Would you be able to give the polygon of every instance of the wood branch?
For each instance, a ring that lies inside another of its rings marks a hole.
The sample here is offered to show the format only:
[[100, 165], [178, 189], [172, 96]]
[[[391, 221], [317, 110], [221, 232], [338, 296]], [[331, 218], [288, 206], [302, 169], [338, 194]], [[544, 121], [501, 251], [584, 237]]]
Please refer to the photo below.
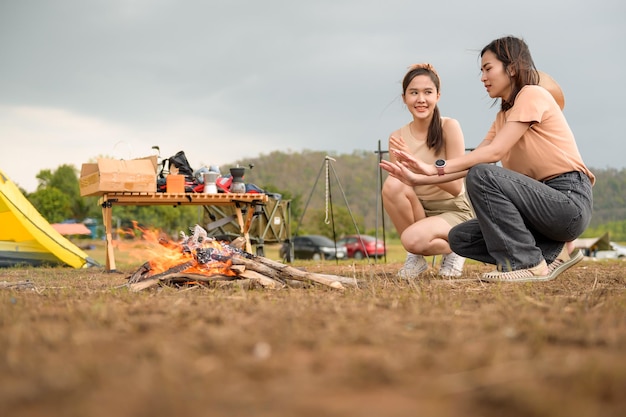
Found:
[[138, 282], [146, 278], [146, 275], [150, 273], [151, 270], [149, 262], [146, 262], [138, 268], [132, 275], [128, 277], [128, 283], [131, 284]]
[[286, 286], [281, 282], [268, 277], [255, 271], [251, 270], [246, 270], [239, 276], [249, 279], [257, 281], [263, 288], [276, 289], [280, 289]]
[[232, 257], [231, 260], [233, 266], [244, 266], [246, 271], [254, 271], [260, 274], [270, 278], [284, 284], [284, 280], [283, 279], [278, 271], [272, 268], [245, 258], [237, 256], [238, 257]]
[[245, 248], [246, 242], [245, 238], [241, 236], [240, 236], [231, 241], [228, 245], [232, 247], [237, 249], [242, 250]]
[[[215, 252], [209, 251], [202, 254], [211, 256], [207, 260], [211, 259], [223, 262], [229, 262], [225, 266], [234, 276], [218, 273], [212, 274], [208, 271], [204, 273], [189, 273], [183, 272], [195, 265], [198, 260], [190, 260], [170, 268], [162, 273], [151, 275], [152, 269], [148, 261], [129, 277], [129, 287], [131, 291], [138, 291], [165, 283], [173, 284], [189, 282], [208, 283], [214, 283], [228, 281], [246, 281], [248, 286], [259, 285], [264, 288], [283, 288], [288, 285], [294, 287], [302, 286], [301, 284], [317, 283], [339, 290], [345, 290], [344, 285], [357, 287], [358, 283], [356, 279], [327, 274], [320, 274], [306, 271], [260, 256], [256, 256], [237, 249], [233, 255], [225, 256]], [[237, 241], [233, 248], [237, 248]]]
[[288, 274], [296, 279], [300, 278], [299, 280], [309, 280], [320, 283], [334, 282], [356, 287], [358, 283], [356, 279], [343, 277], [330, 274], [321, 274], [303, 271], [285, 264], [264, 257], [252, 255], [252, 259], [263, 264]]
[[136, 292], [155, 286], [159, 285], [161, 278], [178, 272], [183, 271], [193, 265], [193, 261], [188, 261], [173, 267], [164, 272], [150, 276], [144, 276], [151, 271], [148, 263], [143, 264], [133, 275], [129, 277], [129, 287], [131, 291]]
[[128, 284], [130, 292], [138, 292], [155, 286], [159, 286], [160, 281], [157, 277], [157, 279], [145, 279], [141, 281], [137, 281]]
[[184, 281], [194, 281], [207, 283], [217, 281], [229, 281], [238, 279], [238, 276], [219, 274], [208, 275], [196, 273], [174, 273], [161, 277], [161, 282], [166, 280], [171, 281], [179, 280]]
[[272, 261], [264, 257], [254, 256], [251, 260], [243, 257], [232, 257], [233, 264], [244, 264], [246, 268], [276, 279], [275, 277], [280, 277], [282, 280], [287, 279], [292, 279], [302, 281], [312, 281], [335, 289], [344, 290], [345, 288], [339, 280], [300, 270], [283, 264], [278, 262]]
[[130, 284], [136, 283], [145, 280], [158, 280], [161, 276], [165, 276], [170, 274], [175, 273], [181, 272], [190, 267], [195, 263], [192, 261], [185, 262], [170, 268], [162, 273], [151, 275], [147, 275], [151, 272], [151, 268], [149, 262], [144, 263], [135, 273], [128, 278]]
[[245, 266], [243, 265], [231, 265], [229, 269], [233, 271], [238, 275], [242, 274], [245, 270]]
[[228, 281], [215, 281], [215, 287], [220, 289], [227, 288], [238, 288], [244, 290], [250, 290], [259, 288], [261, 286], [258, 281], [253, 279], [244, 278], [236, 280]]
[[28, 281], [11, 282], [3, 281], [4, 282], [0, 282], [0, 289], [33, 289], [36, 287], [35, 286], [32, 282]]
[[143, 280], [131, 283], [129, 287], [131, 291], [136, 292], [155, 286], [157, 286], [163, 283], [171, 283], [178, 282], [182, 283], [187, 282], [192, 282], [211, 283], [219, 281], [230, 281], [237, 280], [238, 276], [224, 275], [220, 274], [208, 275], [193, 273], [161, 273]]
[[342, 283], [343, 284], [353, 287], [358, 287], [359, 282], [356, 278], [352, 278], [334, 275], [328, 274], [321, 274], [317, 273], [317, 275], [331, 279], [336, 280]]

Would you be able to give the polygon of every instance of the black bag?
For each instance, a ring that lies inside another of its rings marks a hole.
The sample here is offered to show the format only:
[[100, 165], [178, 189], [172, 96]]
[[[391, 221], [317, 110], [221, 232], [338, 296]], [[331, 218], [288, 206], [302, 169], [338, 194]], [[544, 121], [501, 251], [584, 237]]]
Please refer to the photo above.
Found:
[[177, 167], [179, 175], [184, 175], [186, 182], [194, 182], [193, 170], [190, 165], [185, 155], [184, 151], [180, 151], [173, 156], [163, 161], [162, 169], [158, 177], [161, 178], [165, 178], [165, 171], [170, 171], [172, 166]]
[[190, 165], [185, 155], [184, 151], [180, 151], [173, 156], [169, 158], [169, 167], [175, 166], [178, 170], [178, 175], [185, 175], [186, 181], [193, 182], [194, 180], [193, 170]]

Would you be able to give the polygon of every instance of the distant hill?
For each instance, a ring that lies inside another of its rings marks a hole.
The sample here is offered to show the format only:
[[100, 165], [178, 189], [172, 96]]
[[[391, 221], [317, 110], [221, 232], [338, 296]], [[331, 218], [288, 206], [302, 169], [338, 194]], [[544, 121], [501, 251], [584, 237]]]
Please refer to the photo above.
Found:
[[[363, 230], [372, 230], [376, 226], [378, 183], [378, 156], [375, 152], [357, 150], [350, 154], [337, 154], [320, 151], [305, 151], [297, 153], [277, 151], [244, 160], [235, 161], [231, 164], [222, 166], [222, 171], [226, 173], [229, 166], [254, 164], [254, 168], [246, 170], [245, 180], [262, 188], [284, 193], [285, 197], [297, 202], [295, 210], [304, 209], [309, 197], [311, 202], [306, 206], [305, 219], [312, 210], [323, 210], [326, 202], [326, 156], [333, 158], [329, 162], [330, 194], [333, 206], [346, 206], [345, 200], [347, 200], [350, 210], [364, 220]], [[597, 179], [594, 189], [594, 213], [591, 226], [595, 227], [601, 224], [612, 221], [626, 221], [626, 169], [592, 169]], [[393, 227], [387, 218], [385, 223], [388, 230]], [[294, 215], [294, 221], [300, 218]], [[387, 178], [384, 172], [381, 177]]]
[[[324, 210], [328, 198], [333, 207], [344, 207], [361, 217], [365, 224], [359, 224], [359, 228], [366, 230], [374, 229], [376, 225], [378, 158], [377, 154], [371, 151], [355, 151], [351, 154], [336, 154], [317, 151], [305, 151], [298, 153], [286, 153], [277, 151], [266, 155], [239, 161], [227, 166], [222, 166], [223, 174], [229, 166], [254, 164], [254, 168], [246, 170], [245, 181], [267, 190], [283, 193], [285, 198], [295, 200], [293, 220], [298, 221], [305, 208], [304, 222], [314, 210]], [[326, 179], [329, 178], [329, 195], [327, 195]]]
[[596, 176], [596, 183], [593, 188], [594, 198], [594, 211], [591, 226], [595, 227], [608, 222], [613, 222], [626, 221], [626, 169], [617, 170], [613, 168], [601, 169], [590, 168]]

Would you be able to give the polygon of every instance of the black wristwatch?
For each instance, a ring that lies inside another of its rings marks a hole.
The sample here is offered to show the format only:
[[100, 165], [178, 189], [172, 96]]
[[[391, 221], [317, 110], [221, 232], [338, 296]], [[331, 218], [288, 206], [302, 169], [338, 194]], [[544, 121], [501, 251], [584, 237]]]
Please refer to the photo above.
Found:
[[442, 159], [439, 159], [435, 161], [435, 166], [437, 169], [439, 177], [445, 174], [444, 169], [444, 168], [446, 165], [446, 160]]

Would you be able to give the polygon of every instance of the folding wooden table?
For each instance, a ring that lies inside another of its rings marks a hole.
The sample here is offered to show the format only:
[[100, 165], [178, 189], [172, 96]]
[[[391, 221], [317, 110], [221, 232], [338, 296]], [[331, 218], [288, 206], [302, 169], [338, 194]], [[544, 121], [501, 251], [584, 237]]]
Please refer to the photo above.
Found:
[[[187, 205], [220, 206], [230, 206], [234, 208], [241, 233], [246, 241], [246, 251], [252, 252], [249, 234], [250, 227], [255, 210], [255, 206], [267, 203], [269, 196], [262, 194], [242, 193], [244, 194], [228, 193], [211, 194], [195, 193], [128, 193], [105, 193], [99, 201], [102, 208], [103, 222], [105, 230], [106, 244], [106, 269], [111, 272], [116, 270], [112, 235], [112, 210], [114, 205], [139, 206], [164, 205], [176, 206]], [[244, 220], [242, 208], [247, 206], [249, 207]]]

